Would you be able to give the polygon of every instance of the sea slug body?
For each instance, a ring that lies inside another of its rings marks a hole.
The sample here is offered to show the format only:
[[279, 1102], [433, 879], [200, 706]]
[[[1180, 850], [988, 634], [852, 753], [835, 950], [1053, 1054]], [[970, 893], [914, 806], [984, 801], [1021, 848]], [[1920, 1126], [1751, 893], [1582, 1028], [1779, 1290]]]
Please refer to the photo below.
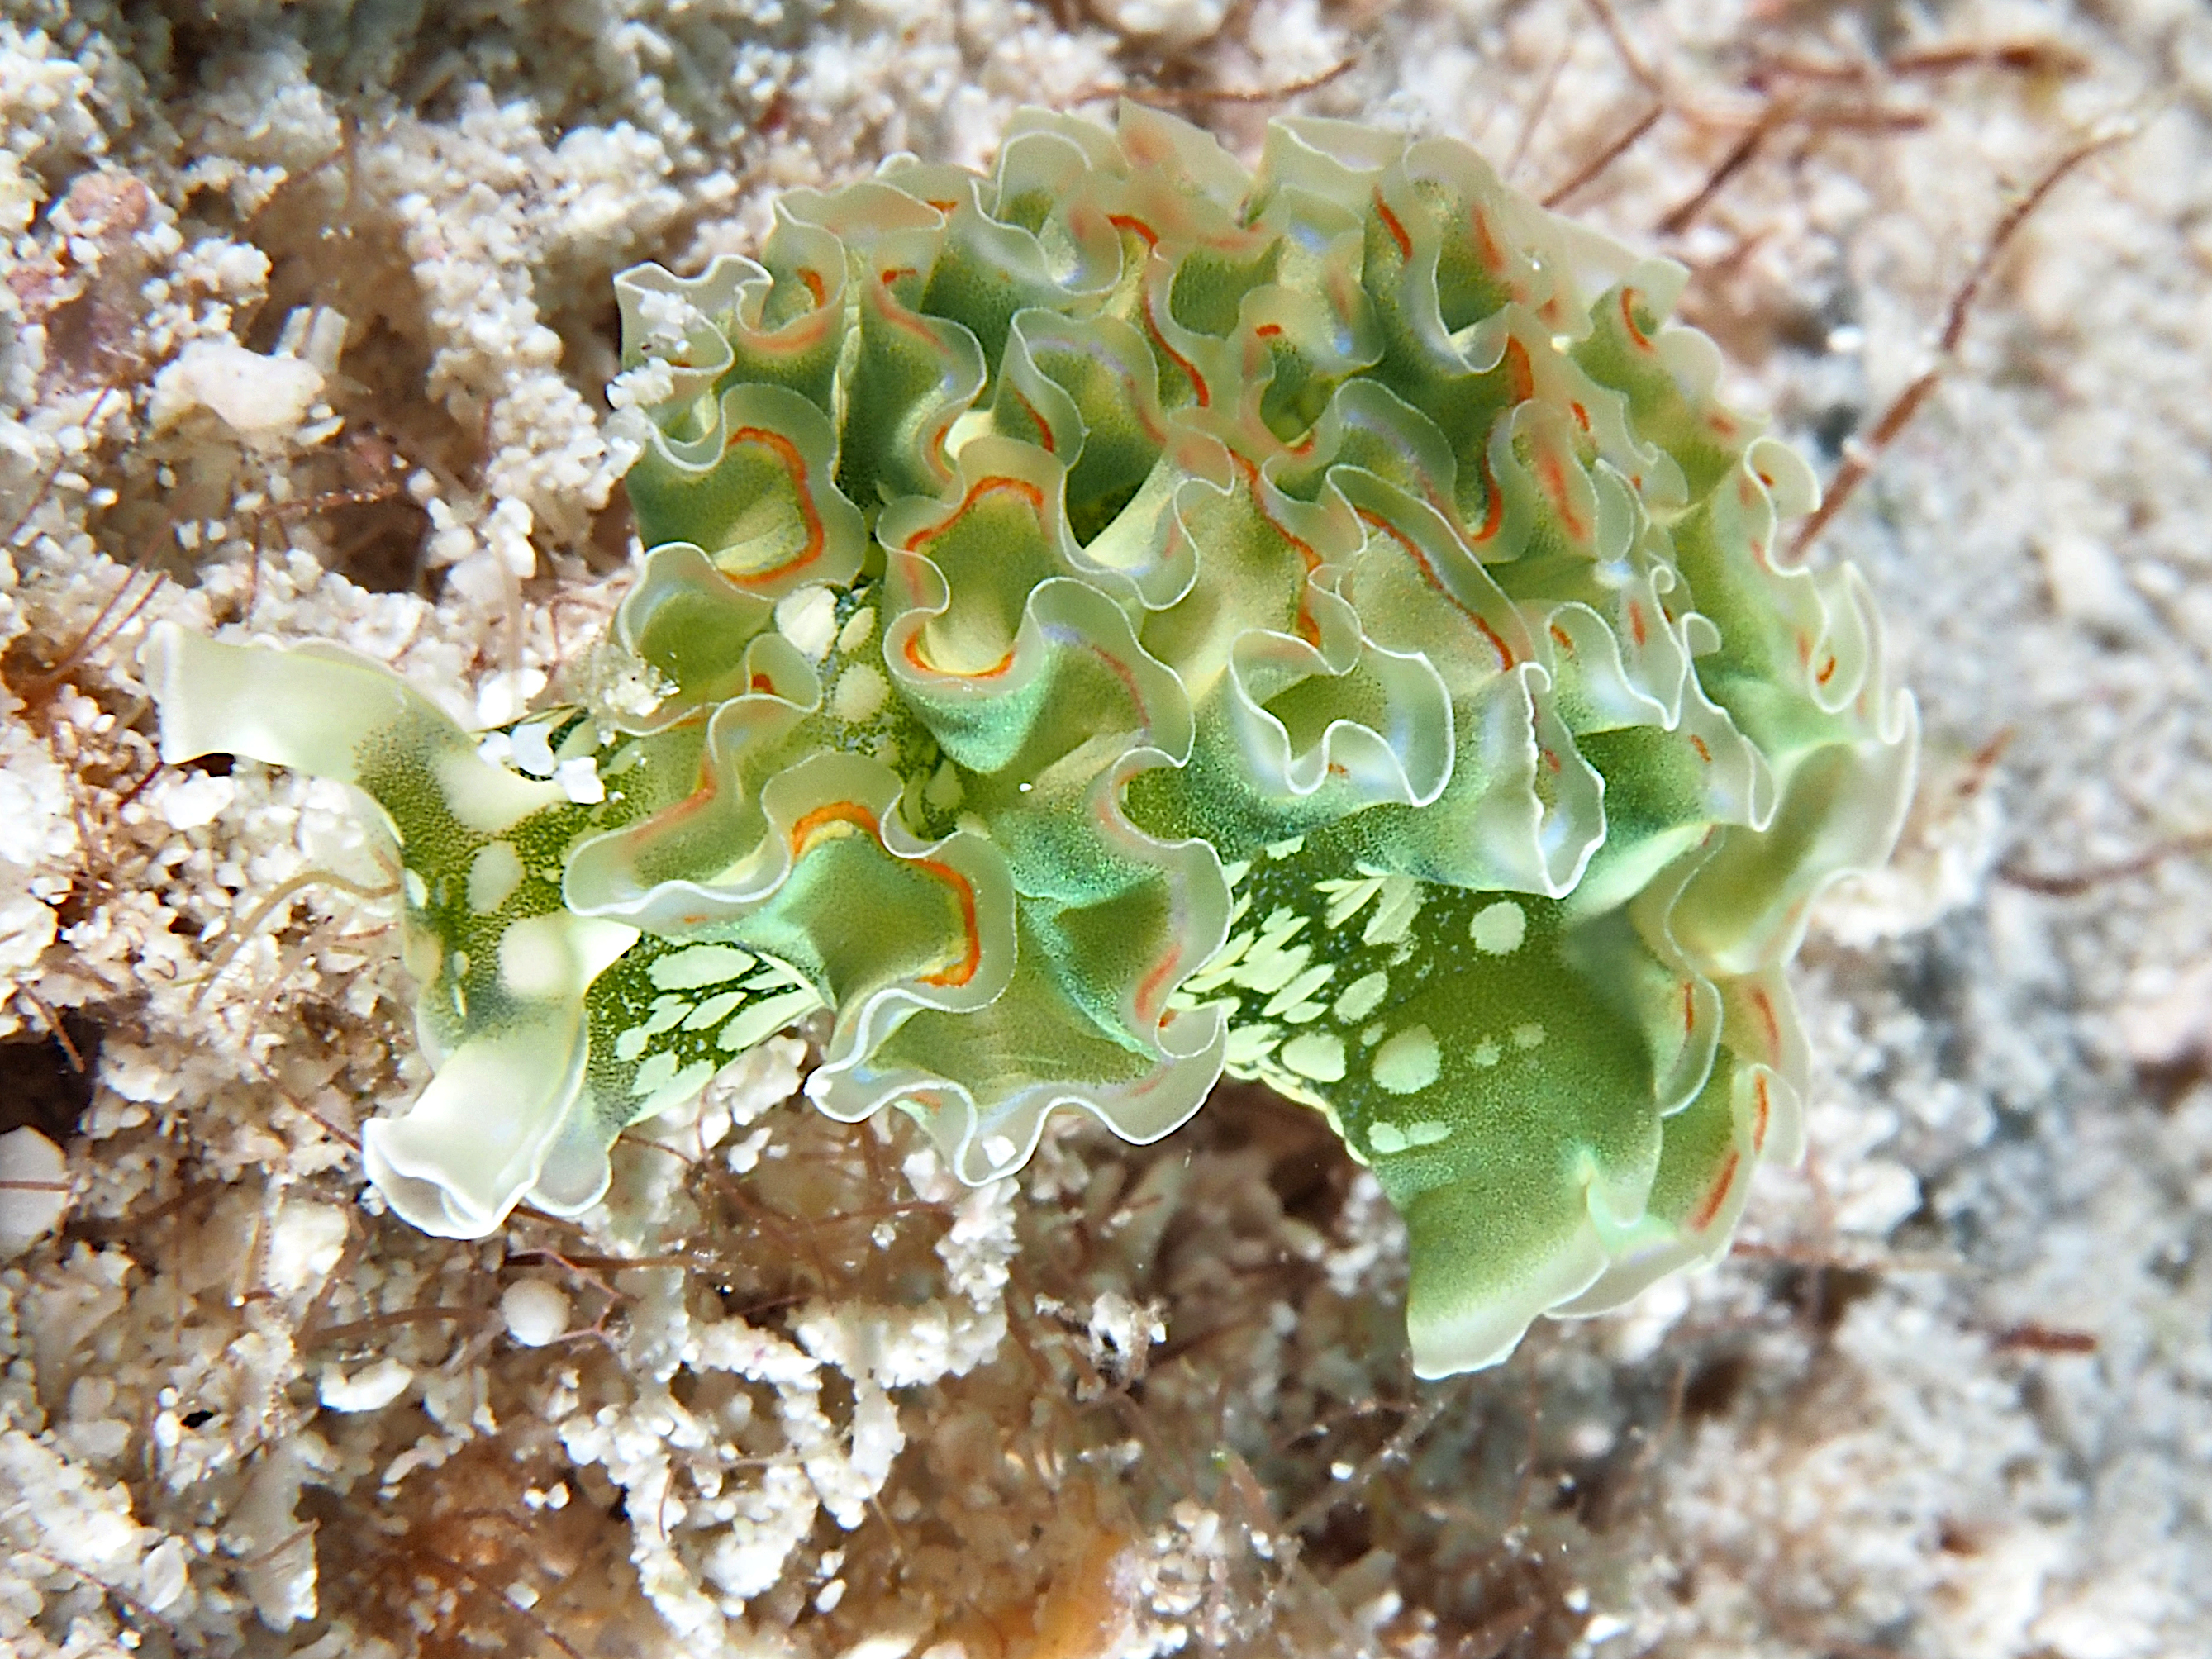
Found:
[[897, 158], [865, 183], [783, 197], [758, 260], [723, 257], [690, 279], [646, 264], [617, 279], [627, 370], [658, 399], [617, 416], [642, 451], [627, 482], [646, 555], [597, 664], [591, 690], [486, 738], [462, 729], [380, 665], [315, 645], [279, 651], [160, 631], [148, 650], [168, 761], [221, 750], [354, 782], [382, 808], [407, 868], [405, 927], [434, 1079], [407, 1114], [368, 1126], [367, 1167], [398, 1211], [434, 1232], [481, 1236], [520, 1201], [574, 1214], [605, 1190], [611, 1139], [798, 1018], [828, 1011], [811, 1099], [841, 1120], [906, 1109], [970, 1182], [1018, 1167], [1056, 1108], [1079, 1107], [1134, 1142], [1173, 1131], [1227, 1069], [1322, 1109], [1407, 1218], [1414, 1369], [1433, 1376], [1498, 1361], [1540, 1313], [1595, 1311], [1724, 1248], [1757, 1162], [1796, 1155], [1806, 1056], [1784, 974], [1821, 886], [1887, 855], [1910, 781], [1916, 726], [1856, 577], [1785, 562], [1778, 529], [1815, 495], [1802, 461], [1715, 400], [1716, 349], [1667, 318], [1685, 279], [1528, 203], [1465, 147], [1310, 119], [1276, 123], [1251, 173], [1194, 127], [1128, 106], [1113, 130], [1036, 110], [1016, 116], [989, 176]]

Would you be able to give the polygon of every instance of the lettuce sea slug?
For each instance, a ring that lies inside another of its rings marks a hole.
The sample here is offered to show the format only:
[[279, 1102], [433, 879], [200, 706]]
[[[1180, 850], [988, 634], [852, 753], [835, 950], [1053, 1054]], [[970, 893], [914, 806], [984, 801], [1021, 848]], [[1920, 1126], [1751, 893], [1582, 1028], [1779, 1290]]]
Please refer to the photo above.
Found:
[[381, 665], [319, 645], [276, 651], [161, 632], [149, 649], [167, 760], [223, 750], [353, 782], [380, 806], [403, 853], [406, 947], [435, 1078], [408, 1113], [366, 1126], [367, 1170], [399, 1212], [434, 1233], [483, 1236], [519, 1201], [574, 1214], [605, 1189], [611, 1139], [794, 1020], [827, 1011], [812, 1101], [842, 1121], [900, 1106], [975, 1183], [1020, 1167], [1053, 1109], [1078, 1106], [1139, 1143], [1174, 1130], [1226, 1070], [1321, 1109], [1406, 1217], [1414, 1367], [1436, 1376], [1499, 1360], [1538, 1314], [1594, 1311], [1725, 1245], [1756, 1162], [1796, 1154], [1805, 1054], [1784, 972], [1822, 884], [1887, 854], [1909, 785], [1916, 722], [1886, 674], [1875, 616], [1856, 575], [1785, 563], [1778, 529], [1815, 497], [1801, 459], [1715, 400], [1716, 348], [1666, 318], [1686, 276], [1538, 210], [1464, 146], [1305, 119], [1273, 125], [1255, 173], [1191, 125], [1126, 106], [1115, 130], [1037, 110], [1017, 116], [991, 175], [895, 158], [866, 183], [783, 197], [759, 262], [725, 257], [688, 280], [646, 264], [617, 278], [642, 566], [578, 698], [487, 737], [463, 731]]

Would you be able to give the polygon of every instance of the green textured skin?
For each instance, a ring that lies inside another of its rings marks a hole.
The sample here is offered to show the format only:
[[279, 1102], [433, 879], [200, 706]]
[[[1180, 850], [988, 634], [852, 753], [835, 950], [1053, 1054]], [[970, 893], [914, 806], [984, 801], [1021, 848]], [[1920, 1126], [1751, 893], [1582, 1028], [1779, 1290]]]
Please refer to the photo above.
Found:
[[1193, 127], [1129, 107], [1115, 131], [1034, 110], [1017, 117], [992, 177], [896, 160], [868, 183], [783, 198], [760, 262], [725, 258], [688, 281], [646, 265], [617, 278], [630, 385], [656, 399], [618, 420], [641, 451], [628, 480], [647, 558], [580, 705], [531, 717], [560, 758], [590, 757], [606, 798], [571, 801], [396, 689], [384, 713], [334, 678], [380, 672], [329, 652], [253, 653], [166, 634], [154, 647], [166, 754], [222, 747], [356, 781], [385, 808], [410, 872], [409, 935], [438, 1079], [410, 1117], [371, 1127], [369, 1167], [404, 1212], [441, 1231], [489, 1231], [520, 1197], [570, 1212], [597, 1198], [614, 1133], [687, 1097], [721, 1064], [817, 1007], [831, 1022], [811, 1097], [845, 1120], [896, 1103], [920, 1118], [970, 1182], [1018, 1168], [1060, 1105], [1148, 1141], [1184, 1121], [1225, 1067], [1322, 1109], [1407, 1218], [1415, 1369], [1436, 1376], [1502, 1358], [1538, 1313], [1595, 1311], [1724, 1246], [1757, 1161], [1796, 1156], [1805, 1059], [1783, 971], [1821, 885], [1887, 855], [1909, 786], [1915, 726], [1856, 578], [1780, 563], [1778, 526], [1814, 497], [1802, 463], [1714, 400], [1711, 343], [1664, 319], [1684, 279], [1534, 208], [1464, 147], [1322, 122], [1279, 123], [1253, 175]]

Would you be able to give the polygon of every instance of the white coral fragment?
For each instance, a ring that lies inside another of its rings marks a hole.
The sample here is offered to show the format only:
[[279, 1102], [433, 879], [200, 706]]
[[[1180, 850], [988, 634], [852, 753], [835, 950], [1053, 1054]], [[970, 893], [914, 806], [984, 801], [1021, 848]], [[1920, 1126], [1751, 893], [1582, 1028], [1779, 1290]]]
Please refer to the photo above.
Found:
[[208, 409], [240, 436], [257, 445], [277, 444], [302, 424], [324, 389], [324, 374], [311, 363], [296, 358], [264, 356], [228, 340], [196, 340], [156, 376], [151, 406], [152, 419], [157, 430], [175, 426], [194, 410]]

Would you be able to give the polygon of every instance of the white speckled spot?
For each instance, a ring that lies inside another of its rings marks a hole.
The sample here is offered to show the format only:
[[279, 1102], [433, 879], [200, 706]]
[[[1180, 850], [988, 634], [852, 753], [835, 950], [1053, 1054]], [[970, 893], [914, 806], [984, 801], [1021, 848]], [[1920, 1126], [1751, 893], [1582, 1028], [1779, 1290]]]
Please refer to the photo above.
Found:
[[1437, 1041], [1425, 1024], [1396, 1033], [1385, 1041], [1371, 1060], [1371, 1072], [1376, 1085], [1387, 1092], [1398, 1095], [1413, 1094], [1432, 1084], [1440, 1073], [1441, 1055]]
[[712, 1060], [700, 1060], [683, 1066], [656, 1088], [646, 1109], [647, 1113], [654, 1115], [672, 1109], [702, 1090], [719, 1068]]
[[873, 633], [877, 618], [875, 609], [872, 606], [863, 606], [855, 611], [848, 619], [839, 634], [836, 643], [839, 651], [849, 653], [856, 651], [867, 643]]
[[1233, 1070], [1248, 1070], [1270, 1054], [1281, 1036], [1280, 1029], [1273, 1024], [1247, 1024], [1233, 1025], [1228, 1034], [1224, 1064]]
[[816, 585], [786, 595], [775, 606], [774, 616], [776, 629], [810, 660], [819, 661], [827, 653], [837, 631], [834, 598], [829, 587]]
[[[508, 994], [522, 1000], [559, 999], [575, 988], [576, 966], [567, 936], [565, 912], [514, 921], [501, 936], [497, 960], [501, 986]], [[456, 978], [465, 978], [465, 968], [456, 968]]]
[[672, 1050], [663, 1050], [650, 1056], [639, 1069], [634, 1079], [630, 1091], [633, 1097], [642, 1097], [652, 1095], [667, 1085], [675, 1077], [678, 1064], [678, 1056]]
[[480, 848], [471, 863], [466, 888], [467, 902], [471, 912], [483, 915], [496, 910], [505, 904], [522, 882], [525, 872], [520, 856], [512, 844], [496, 841]]
[[1306, 969], [1313, 946], [1303, 944], [1285, 950], [1276, 944], [1288, 934], [1265, 934], [1250, 951], [1233, 978], [1237, 985], [1273, 996]]
[[1520, 948], [1526, 933], [1526, 914], [1518, 903], [1505, 899], [1486, 907], [1475, 914], [1471, 923], [1470, 937], [1476, 948], [1486, 954], [1508, 955]]
[[858, 663], [847, 669], [837, 679], [831, 697], [831, 714], [837, 719], [850, 724], [868, 720], [883, 708], [889, 696], [890, 686], [883, 672], [869, 663]]
[[658, 957], [647, 967], [648, 976], [656, 988], [664, 990], [691, 989], [732, 980], [752, 968], [757, 959], [742, 949], [723, 945], [698, 945]]
[[1324, 928], [1333, 931], [1343, 926], [1382, 890], [1382, 877], [1362, 877], [1350, 879], [1326, 881], [1316, 884], [1316, 890], [1330, 899], [1323, 920]]
[[1333, 1006], [1337, 1018], [1348, 1024], [1364, 1018], [1379, 1006], [1389, 991], [1388, 973], [1376, 971], [1364, 975], [1346, 987]]
[[648, 1038], [674, 1028], [691, 1010], [694, 1005], [684, 999], [676, 996], [664, 996], [655, 999], [645, 1024], [636, 1028]]
[[822, 1000], [811, 987], [803, 987], [765, 998], [749, 1006], [717, 1034], [716, 1047], [724, 1053], [738, 1053], [747, 1049], [822, 1006]]
[[732, 1013], [744, 1000], [746, 994], [740, 989], [721, 993], [703, 1000], [682, 1021], [680, 1029], [692, 1031], [703, 1030], [718, 1024]]
[[1511, 1035], [1512, 1041], [1518, 1048], [1529, 1049], [1540, 1046], [1546, 1039], [1546, 1030], [1540, 1023], [1529, 1022], [1516, 1025]]
[[489, 837], [502, 835], [526, 817], [565, 799], [549, 779], [553, 766], [549, 751], [546, 759], [547, 781], [534, 780], [501, 767], [483, 765], [474, 750], [461, 749], [440, 751], [430, 763], [433, 781], [448, 811], [465, 828]]
[[1370, 1146], [1374, 1152], [1388, 1155], [1402, 1152], [1406, 1146], [1406, 1138], [1397, 1127], [1386, 1121], [1370, 1126], [1368, 1135]]
[[1423, 884], [1413, 878], [1395, 875], [1386, 877], [1374, 912], [1362, 931], [1363, 942], [1369, 945], [1393, 944], [1406, 940], [1413, 923], [1426, 899]]
[[1282, 1018], [1290, 1009], [1305, 1002], [1333, 976], [1335, 971], [1335, 964], [1325, 962], [1301, 971], [1273, 994], [1261, 1010], [1262, 1018]]
[[1433, 1145], [1446, 1139], [1450, 1134], [1450, 1126], [1439, 1121], [1425, 1120], [1403, 1126], [1403, 1133], [1407, 1145], [1411, 1148]]
[[1359, 1033], [1359, 1041], [1362, 1046], [1370, 1048], [1382, 1040], [1387, 1030], [1385, 1025], [1378, 1022], [1366, 1027]]
[[1485, 1068], [1495, 1066], [1502, 1057], [1502, 1051], [1497, 1042], [1486, 1038], [1475, 1045], [1469, 1052], [1469, 1058], [1475, 1066]]
[[1342, 1038], [1330, 1032], [1305, 1032], [1284, 1043], [1278, 1056], [1284, 1066], [1294, 1073], [1318, 1082], [1337, 1082], [1346, 1074], [1346, 1054]]

